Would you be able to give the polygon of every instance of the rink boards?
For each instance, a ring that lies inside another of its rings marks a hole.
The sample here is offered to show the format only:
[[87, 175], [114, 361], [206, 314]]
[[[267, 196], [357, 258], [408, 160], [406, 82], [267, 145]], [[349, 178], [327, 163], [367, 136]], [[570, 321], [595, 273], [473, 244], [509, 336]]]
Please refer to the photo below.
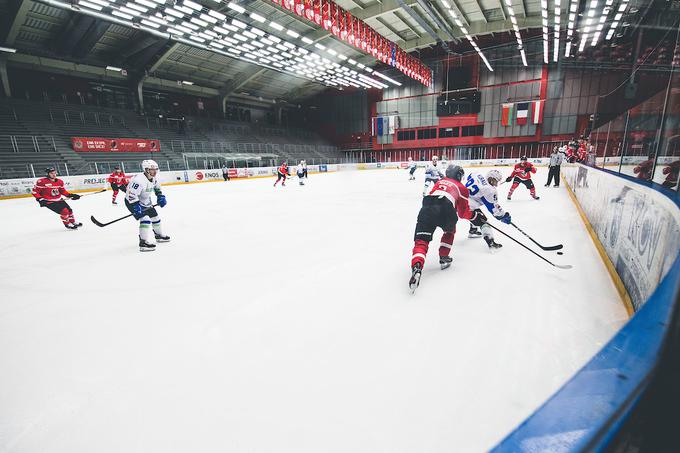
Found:
[[654, 371], [668, 331], [675, 301], [680, 289], [680, 201], [676, 193], [655, 187], [631, 177], [577, 164], [563, 167], [563, 176], [591, 228], [591, 234], [604, 250], [630, 297], [635, 313], [629, 322], [577, 373], [551, 398], [493, 450], [498, 452], [561, 451], [600, 451], [607, 448], [639, 400]]
[[[207, 182], [223, 181], [223, 175], [221, 169], [197, 169], [199, 170], [160, 171], [160, 179], [162, 184], [189, 184]], [[375, 163], [354, 163], [307, 165], [309, 174], [320, 173], [330, 173], [340, 171], [373, 170], [386, 169], [405, 169], [408, 162], [379, 162]], [[59, 175], [65, 184], [66, 189], [72, 191], [94, 191], [108, 188], [107, 175], [91, 175], [65, 176]], [[17, 179], [0, 180], [0, 199], [15, 198], [29, 196], [37, 178], [23, 178]], [[235, 168], [229, 169], [229, 177], [233, 179], [247, 179], [269, 177], [276, 176], [278, 167], [251, 167], [249, 168]], [[503, 166], [514, 165], [519, 159], [484, 159], [486, 160], [460, 161], [456, 162], [466, 167], [477, 166]], [[547, 159], [531, 159], [537, 165], [547, 165]], [[292, 165], [289, 169], [291, 176], [295, 176], [297, 167]], [[419, 168], [426, 167], [429, 162], [417, 162]]]

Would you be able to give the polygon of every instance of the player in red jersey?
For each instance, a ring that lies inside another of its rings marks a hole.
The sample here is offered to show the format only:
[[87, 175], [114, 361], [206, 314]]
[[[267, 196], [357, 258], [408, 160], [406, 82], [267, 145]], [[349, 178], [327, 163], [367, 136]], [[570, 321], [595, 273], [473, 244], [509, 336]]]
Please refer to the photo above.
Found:
[[444, 231], [440, 244], [439, 251], [441, 269], [446, 269], [451, 265], [452, 259], [449, 255], [453, 244], [457, 220], [461, 218], [470, 220], [473, 225], [480, 226], [486, 222], [486, 218], [481, 211], [474, 212], [470, 210], [468, 202], [469, 193], [467, 188], [460, 182], [464, 174], [464, 170], [458, 165], [449, 165], [446, 170], [445, 177], [436, 182], [430, 193], [423, 197], [423, 203], [417, 218], [411, 264], [412, 275], [408, 285], [413, 292], [418, 286], [425, 259], [434, 232], [438, 226]]
[[638, 179], [645, 180], [651, 180], [652, 176], [652, 172], [655, 159], [654, 153], [652, 153], [648, 156], [648, 160], [646, 160], [634, 167], [633, 171], [637, 176]]
[[129, 181], [128, 177], [122, 172], [120, 167], [116, 166], [113, 171], [107, 179], [110, 184], [113, 191], [112, 204], [117, 204], [116, 200], [119, 190], [125, 192], [127, 189], [127, 185]]
[[283, 163], [277, 170], [277, 179], [275, 183], [274, 184], [275, 187], [281, 179], [282, 181], [282, 186], [285, 186], [286, 177], [289, 176], [288, 167], [287, 162], [283, 162]]
[[536, 196], [535, 187], [531, 178], [531, 173], [536, 173], [537, 169], [532, 163], [528, 162], [526, 156], [522, 156], [519, 163], [515, 165], [513, 171], [510, 176], [506, 178], [506, 182], [514, 181], [507, 195], [507, 200], [511, 200], [512, 195], [513, 193], [520, 183], [525, 185], [529, 190], [532, 197], [536, 200], [540, 199], [540, 197]]
[[32, 193], [42, 208], [46, 207], [51, 210], [60, 215], [62, 222], [66, 228], [74, 230], [82, 226], [82, 223], [75, 222], [72, 209], [64, 200], [62, 196], [75, 200], [79, 199], [81, 195], [69, 193], [65, 188], [63, 181], [57, 178], [57, 173], [55, 169], [50, 167], [46, 169], [47, 178], [38, 179], [33, 189]]

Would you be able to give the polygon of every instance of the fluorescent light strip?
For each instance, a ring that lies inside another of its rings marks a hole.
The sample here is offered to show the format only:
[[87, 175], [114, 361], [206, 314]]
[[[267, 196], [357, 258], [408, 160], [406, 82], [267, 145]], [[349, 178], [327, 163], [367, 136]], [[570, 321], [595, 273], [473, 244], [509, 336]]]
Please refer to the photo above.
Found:
[[561, 10], [561, 0], [554, 0], [554, 38], [553, 61], [557, 63], [559, 56], [559, 44], [560, 32]]
[[[507, 10], [510, 15], [511, 22], [513, 23], [513, 27], [519, 50], [522, 58], [523, 65], [528, 66], [525, 55], [523, 43], [515, 15], [514, 9], [512, 7], [512, 0], [505, 0]], [[473, 41], [471, 41], [476, 51], [478, 49], [476, 45]], [[559, 0], [554, 1], [559, 2]]]
[[615, 31], [619, 24], [624, 12], [628, 6], [628, 0], [623, 0], [618, 10], [607, 34], [605, 39], [608, 41], [612, 38]]
[[549, 53], [548, 30], [548, 4], [547, 0], [541, 0], [542, 18], [542, 27], [543, 49], [544, 59], [543, 57], [544, 64], [549, 64]]

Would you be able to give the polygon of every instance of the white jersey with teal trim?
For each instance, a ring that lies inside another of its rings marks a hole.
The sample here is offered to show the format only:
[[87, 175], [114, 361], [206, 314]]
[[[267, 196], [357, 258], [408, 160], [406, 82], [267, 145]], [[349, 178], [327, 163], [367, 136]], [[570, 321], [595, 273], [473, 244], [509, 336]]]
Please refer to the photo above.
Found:
[[408, 169], [415, 169], [417, 167], [417, 163], [415, 161], [411, 161], [409, 162], [408, 163]]
[[155, 193], [157, 195], [161, 193], [161, 186], [157, 178], [155, 177], [150, 181], [144, 173], [139, 173], [129, 183], [127, 188], [126, 199], [129, 203], [139, 202], [141, 206], [147, 208], [153, 206], [153, 201], [151, 198], [151, 194]]
[[425, 176], [426, 182], [432, 181], [435, 182], [440, 180], [444, 175], [441, 170], [442, 168], [441, 166], [433, 164], [434, 163], [429, 163], [425, 172]]
[[505, 213], [502, 207], [498, 204], [497, 189], [489, 183], [484, 176], [478, 173], [472, 173], [467, 176], [467, 179], [465, 185], [469, 191], [469, 205], [471, 210], [479, 209], [484, 205], [492, 215], [496, 217], [502, 217]]

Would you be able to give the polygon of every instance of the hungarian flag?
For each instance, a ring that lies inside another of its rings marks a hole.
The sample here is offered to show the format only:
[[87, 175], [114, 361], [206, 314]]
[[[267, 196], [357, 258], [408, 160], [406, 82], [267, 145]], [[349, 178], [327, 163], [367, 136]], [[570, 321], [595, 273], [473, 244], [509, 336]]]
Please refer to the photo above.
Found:
[[538, 101], [533, 101], [533, 109], [532, 120], [533, 124], [538, 124], [542, 123], [543, 118], [544, 104], [545, 100], [536, 100]]
[[513, 124], [514, 114], [513, 116], [514, 110], [514, 103], [502, 103], [501, 126], [510, 126]]
[[526, 125], [528, 120], [528, 112], [530, 103], [528, 102], [519, 102], [521, 103], [517, 103], [517, 124], [520, 125]]

